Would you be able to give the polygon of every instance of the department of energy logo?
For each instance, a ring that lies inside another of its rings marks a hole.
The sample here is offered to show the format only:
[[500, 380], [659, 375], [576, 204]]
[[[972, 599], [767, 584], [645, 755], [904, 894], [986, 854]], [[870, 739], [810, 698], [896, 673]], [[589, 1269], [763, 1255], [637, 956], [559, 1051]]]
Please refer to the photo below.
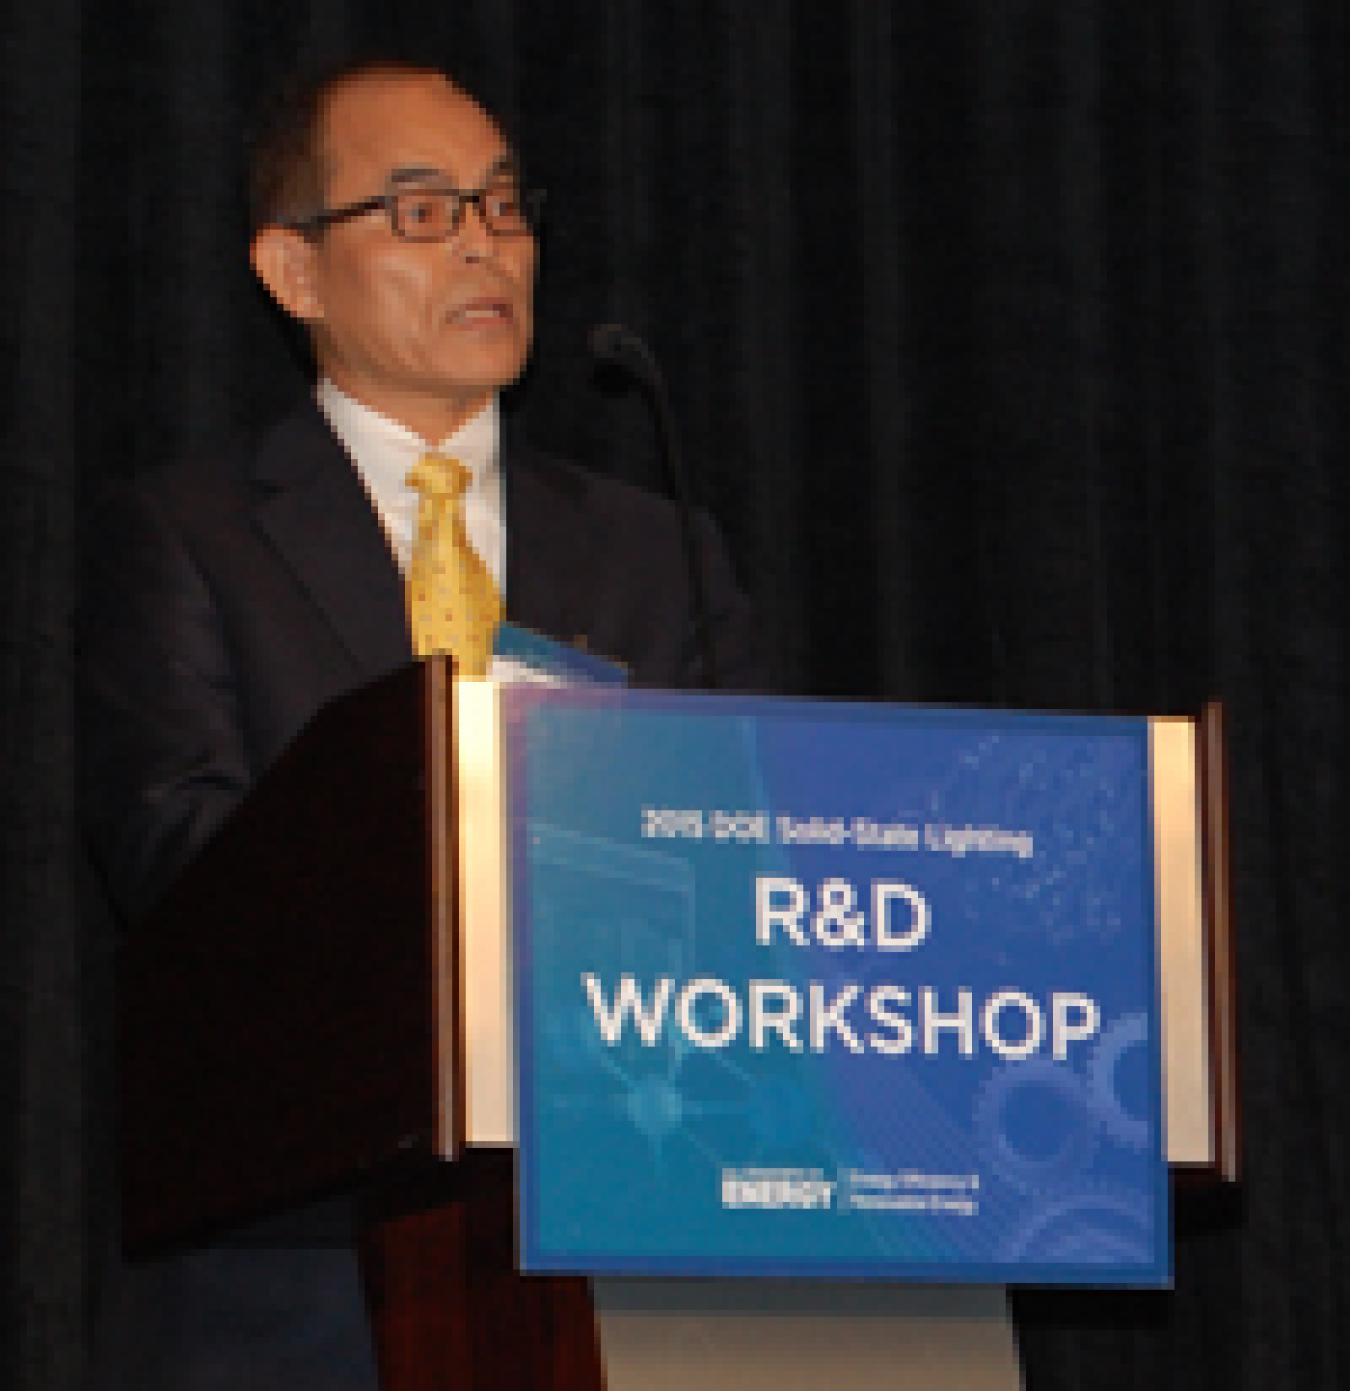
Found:
[[722, 1204], [724, 1208], [774, 1210], [827, 1210], [831, 1208], [836, 1184], [824, 1177], [823, 1171], [818, 1169], [753, 1167], [737, 1169], [722, 1169], [721, 1174]]
[[890, 1173], [876, 1173], [844, 1168], [834, 1180], [825, 1178], [822, 1169], [748, 1167], [721, 1170], [721, 1200], [724, 1209], [793, 1210], [830, 1210], [842, 1214], [860, 1210], [970, 1218], [978, 1214], [981, 1183], [979, 1174], [930, 1174], [907, 1170]]

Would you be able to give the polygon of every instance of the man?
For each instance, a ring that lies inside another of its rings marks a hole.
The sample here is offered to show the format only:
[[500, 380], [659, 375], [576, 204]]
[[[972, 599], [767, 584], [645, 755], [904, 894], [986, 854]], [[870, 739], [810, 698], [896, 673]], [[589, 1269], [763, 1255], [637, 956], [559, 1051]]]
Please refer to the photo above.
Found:
[[[315, 396], [251, 450], [228, 448], [139, 479], [109, 506], [85, 582], [81, 658], [84, 805], [92, 846], [113, 895], [131, 917], [145, 911], [321, 704], [412, 659], [406, 574], [413, 563], [420, 495], [408, 475], [426, 454], [457, 458], [468, 471], [462, 525], [509, 618], [625, 662], [638, 682], [695, 685], [702, 671], [674, 509], [635, 489], [589, 476], [502, 433], [496, 394], [520, 375], [531, 347], [536, 241], [517, 157], [490, 116], [446, 76], [428, 69], [374, 63], [346, 69], [292, 93], [259, 143], [253, 173], [253, 267], [279, 305], [308, 329], [321, 379]], [[114, 1300], [103, 1385], [284, 1387], [369, 1385], [371, 1374], [351, 1253], [296, 1245], [284, 1251], [210, 1250], [134, 1275]], [[710, 526], [701, 545], [717, 661], [727, 685], [757, 685], [747, 610]]]

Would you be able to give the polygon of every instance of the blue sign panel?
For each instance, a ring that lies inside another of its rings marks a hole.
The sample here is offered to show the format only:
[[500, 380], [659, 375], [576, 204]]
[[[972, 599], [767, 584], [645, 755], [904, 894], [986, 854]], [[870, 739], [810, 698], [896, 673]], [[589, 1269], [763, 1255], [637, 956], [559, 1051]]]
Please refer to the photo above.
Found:
[[1162, 1127], [1146, 720], [950, 711], [606, 690], [505, 693], [513, 816], [522, 1267], [542, 1271], [874, 1277], [1010, 1283], [1166, 1284], [1170, 1278], [1170, 1228]]

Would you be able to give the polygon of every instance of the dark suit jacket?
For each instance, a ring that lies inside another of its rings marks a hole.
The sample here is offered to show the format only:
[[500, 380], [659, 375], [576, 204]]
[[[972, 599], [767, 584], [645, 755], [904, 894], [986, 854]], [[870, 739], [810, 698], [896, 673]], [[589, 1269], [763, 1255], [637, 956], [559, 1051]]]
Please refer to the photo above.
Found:
[[[402, 580], [362, 483], [317, 408], [310, 402], [265, 436], [256, 450], [228, 449], [139, 478], [111, 499], [87, 547], [79, 629], [82, 813], [91, 848], [116, 902], [132, 918], [146, 909], [322, 704], [411, 660]], [[354, 1259], [349, 1250], [249, 1250], [210, 1248], [112, 1278], [91, 1384], [101, 1388], [318, 1388], [369, 1387], [373, 1377]], [[508, 615], [519, 623], [627, 663], [636, 682], [666, 686], [697, 685], [702, 675], [677, 518], [670, 504], [631, 487], [586, 473], [507, 435], [502, 450], [506, 486]], [[764, 685], [753, 652], [750, 616], [714, 530], [703, 518], [699, 534], [717, 657], [724, 684], [745, 689]]]

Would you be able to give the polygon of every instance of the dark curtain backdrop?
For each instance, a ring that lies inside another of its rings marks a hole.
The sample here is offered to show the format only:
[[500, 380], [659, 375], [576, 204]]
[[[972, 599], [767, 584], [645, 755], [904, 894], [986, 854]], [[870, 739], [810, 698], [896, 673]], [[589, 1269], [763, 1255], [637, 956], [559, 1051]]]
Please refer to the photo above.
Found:
[[1346, 367], [1348, 18], [1343, 0], [440, 0], [4, 0], [0, 470], [0, 1170], [6, 1217], [0, 1263], [0, 1384], [24, 1391], [75, 1385], [107, 1216], [110, 926], [89, 908], [74, 821], [70, 708], [72, 569], [82, 498], [100, 475], [144, 468], [225, 430], [257, 427], [300, 388], [300, 373], [247, 271], [238, 190], [239, 130], [258, 95], [296, 61], [373, 45], [449, 60], [509, 113], [536, 177], [551, 189], [536, 360], [515, 404], [540, 440], [660, 487], [648, 422], [636, 400], [597, 392], [581, 346], [589, 324], [619, 317], [648, 335], [666, 363], [698, 493], [724, 525], [787, 689], [873, 698], [1107, 709], [1184, 709], [1217, 695], [1230, 710], [1247, 1181], [1239, 1208], [1184, 1217], [1172, 1295], [1026, 1296], [1019, 1307], [1030, 1390], [1350, 1386], [1346, 1251], [1350, 1238], [1350, 950], [1347, 935]]

